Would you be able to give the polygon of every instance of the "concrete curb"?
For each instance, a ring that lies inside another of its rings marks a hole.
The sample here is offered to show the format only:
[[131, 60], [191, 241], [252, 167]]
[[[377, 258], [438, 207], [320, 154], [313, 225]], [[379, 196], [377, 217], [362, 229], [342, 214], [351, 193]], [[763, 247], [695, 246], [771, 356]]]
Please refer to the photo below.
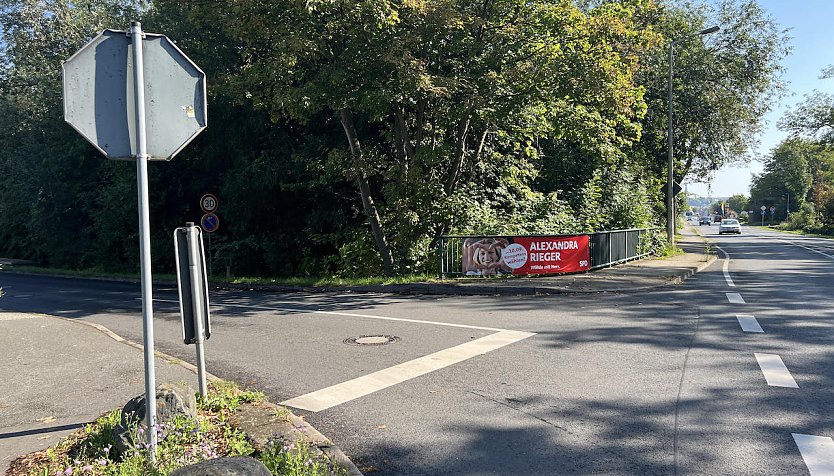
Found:
[[[330, 439], [326, 437], [304, 420], [293, 413], [285, 407], [270, 403], [270, 405], [286, 410], [290, 421], [295, 428], [301, 429], [303, 433], [308, 435], [316, 442], [316, 446], [331, 460], [347, 468], [349, 476], [362, 476], [361, 472], [345, 453], [335, 446]], [[45, 314], [36, 314], [45, 317], [53, 318], [88, 326], [97, 330], [116, 341], [141, 350], [145, 350], [143, 345], [123, 338], [102, 325], [84, 321]], [[196, 374], [197, 370], [196, 366], [159, 351], [154, 351], [155, 357], [161, 358], [170, 364], [178, 365]], [[206, 377], [209, 381], [216, 382], [224, 380], [206, 371]]]

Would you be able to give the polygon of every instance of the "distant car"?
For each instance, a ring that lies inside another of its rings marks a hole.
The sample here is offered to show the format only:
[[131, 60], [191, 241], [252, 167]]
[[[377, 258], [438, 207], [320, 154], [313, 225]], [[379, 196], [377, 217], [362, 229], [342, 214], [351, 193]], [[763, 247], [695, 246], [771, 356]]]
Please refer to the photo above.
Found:
[[702, 216], [699, 221], [699, 225], [708, 224], [706, 225], [711, 225], [711, 221], [710, 217], [706, 216]]
[[721, 215], [715, 215], [713, 218], [713, 222], [716, 223], [721, 223], [723, 219]]
[[723, 219], [719, 226], [719, 234], [730, 233], [741, 234], [740, 224], [739, 224], [738, 220], [734, 219]]

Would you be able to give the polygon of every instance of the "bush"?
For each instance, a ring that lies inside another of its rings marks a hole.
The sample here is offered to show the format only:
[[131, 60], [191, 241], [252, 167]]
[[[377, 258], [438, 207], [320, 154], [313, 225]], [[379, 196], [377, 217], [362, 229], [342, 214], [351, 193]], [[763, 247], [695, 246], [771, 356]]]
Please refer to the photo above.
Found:
[[799, 211], [793, 212], [789, 217], [780, 227], [789, 230], [799, 230], [811, 232], [815, 232], [822, 228], [822, 223], [820, 214], [817, 212], [816, 208], [812, 202], [805, 202]]

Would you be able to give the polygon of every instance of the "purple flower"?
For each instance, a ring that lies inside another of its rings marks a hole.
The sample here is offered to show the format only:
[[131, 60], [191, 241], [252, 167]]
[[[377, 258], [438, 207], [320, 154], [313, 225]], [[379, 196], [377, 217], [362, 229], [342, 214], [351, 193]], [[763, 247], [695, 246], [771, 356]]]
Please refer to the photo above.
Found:
[[73, 473], [73, 467], [71, 466], [67, 468], [66, 469], [63, 474], [67, 476], [72, 475]]

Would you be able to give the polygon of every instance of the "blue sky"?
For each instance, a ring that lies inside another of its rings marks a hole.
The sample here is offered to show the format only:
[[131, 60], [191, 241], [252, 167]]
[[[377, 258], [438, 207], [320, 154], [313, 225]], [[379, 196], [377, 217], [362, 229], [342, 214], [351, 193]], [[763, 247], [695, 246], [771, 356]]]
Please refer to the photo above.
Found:
[[[834, 93], [834, 79], [819, 80], [819, 76], [823, 68], [834, 63], [834, 0], [759, 0], [758, 2], [776, 21], [783, 29], [788, 27], [794, 52], [782, 61], [786, 69], [784, 78], [788, 83], [788, 95], [779, 102], [771, 113], [765, 116], [766, 126], [760, 138], [760, 147], [754, 152], [758, 155], [766, 155], [788, 135], [777, 129], [776, 124], [784, 112], [803, 100], [804, 96], [816, 90]], [[735, 167], [726, 167], [718, 171], [709, 188], [707, 184], [686, 184], [688, 192], [706, 196], [711, 190], [711, 196], [728, 196], [739, 193], [749, 195], [750, 178], [752, 173], [760, 173], [763, 169], [762, 164], [756, 160], [749, 164]]]

